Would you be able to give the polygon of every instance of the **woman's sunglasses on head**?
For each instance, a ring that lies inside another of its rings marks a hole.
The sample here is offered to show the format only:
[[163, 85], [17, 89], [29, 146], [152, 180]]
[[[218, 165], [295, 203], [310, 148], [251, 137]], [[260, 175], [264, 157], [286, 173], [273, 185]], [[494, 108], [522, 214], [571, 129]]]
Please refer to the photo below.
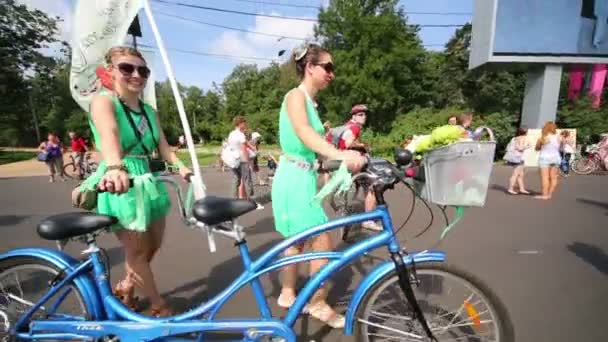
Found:
[[150, 69], [146, 66], [141, 66], [135, 65], [128, 63], [121, 63], [117, 64], [117, 66], [118, 70], [125, 76], [131, 76], [136, 69], [137, 73], [143, 78], [148, 78], [150, 74]]

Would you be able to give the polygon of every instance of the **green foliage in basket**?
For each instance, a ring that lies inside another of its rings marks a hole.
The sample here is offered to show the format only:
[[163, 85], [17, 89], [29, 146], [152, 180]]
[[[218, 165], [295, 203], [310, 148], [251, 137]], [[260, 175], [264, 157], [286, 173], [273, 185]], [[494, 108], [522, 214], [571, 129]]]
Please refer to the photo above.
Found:
[[463, 137], [463, 129], [457, 126], [449, 125], [445, 125], [434, 129], [431, 134], [422, 138], [417, 144], [415, 153], [422, 154], [434, 149], [451, 144], [459, 140]]

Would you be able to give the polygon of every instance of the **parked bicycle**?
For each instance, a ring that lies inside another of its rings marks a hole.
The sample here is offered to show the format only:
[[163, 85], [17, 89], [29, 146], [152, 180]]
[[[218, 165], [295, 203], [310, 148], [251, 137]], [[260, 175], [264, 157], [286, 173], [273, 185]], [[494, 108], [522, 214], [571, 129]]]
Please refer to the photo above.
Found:
[[69, 155], [71, 162], [65, 165], [63, 171], [66, 176], [72, 179], [86, 178], [92, 174], [96, 171], [98, 167], [98, 163], [94, 161], [91, 161], [91, 154], [86, 152], [80, 162], [82, 170], [82, 174], [80, 174], [77, 157], [75, 153]]
[[587, 175], [597, 171], [603, 170], [604, 167], [602, 159], [599, 153], [595, 149], [591, 149], [587, 151], [583, 148], [580, 156], [576, 157], [571, 163], [571, 168], [574, 173], [581, 175]]
[[[336, 272], [375, 249], [385, 247], [390, 257], [371, 270], [357, 286], [348, 305], [344, 335], [357, 334], [357, 341], [376, 341], [388, 339], [401, 339], [413, 341], [487, 341], [514, 342], [513, 326], [504, 305], [487, 285], [467, 272], [445, 263], [445, 252], [428, 250], [409, 253], [400, 246], [384, 196], [386, 191], [401, 183], [415, 195], [416, 187], [407, 182], [416, 177], [422, 185], [425, 181], [418, 168], [406, 168], [412, 158], [404, 150], [395, 154], [396, 166], [388, 161], [371, 163], [353, 178], [370, 181], [379, 206], [373, 211], [340, 218], [312, 228], [280, 242], [255, 260], [251, 259], [244, 231], [234, 220], [258, 207], [253, 201], [207, 196], [191, 204], [189, 195], [184, 202], [180, 186], [170, 177], [159, 177], [159, 181], [175, 186], [179, 211], [186, 225], [233, 239], [240, 253], [244, 271], [223, 291], [206, 302], [182, 314], [164, 318], [151, 318], [131, 311], [112, 295], [103, 249], [97, 245], [96, 238], [116, 222], [116, 218], [85, 212], [60, 214], [43, 220], [37, 230], [40, 237], [48, 240], [75, 239], [86, 243], [85, 259], [77, 260], [59, 251], [42, 248], [29, 248], [12, 250], [0, 255], [0, 340], [77, 339], [123, 341], [178, 340], [204, 341], [208, 331], [242, 333], [242, 341], [280, 340], [295, 342], [294, 323], [315, 291]], [[283, 318], [273, 317], [260, 281], [261, 276], [289, 265], [315, 259], [330, 259], [328, 263], [303, 286], [295, 302]], [[286, 249], [321, 233], [369, 220], [380, 220], [384, 230], [341, 251], [308, 253], [290, 257], [280, 257]], [[251, 285], [260, 314], [260, 318], [218, 319], [217, 314], [234, 294], [247, 285]], [[334, 171], [340, 166], [336, 161], [323, 164], [326, 170]], [[464, 211], [457, 207], [458, 219]]]

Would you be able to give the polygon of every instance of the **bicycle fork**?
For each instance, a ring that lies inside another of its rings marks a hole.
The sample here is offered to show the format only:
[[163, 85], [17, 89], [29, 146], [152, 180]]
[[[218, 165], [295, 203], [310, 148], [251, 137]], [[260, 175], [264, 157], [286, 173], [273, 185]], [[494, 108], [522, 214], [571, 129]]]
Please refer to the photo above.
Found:
[[411, 275], [403, 259], [402, 253], [400, 252], [391, 252], [391, 258], [395, 265], [399, 281], [399, 285], [405, 296], [411, 306], [414, 313], [414, 317], [422, 326], [428, 338], [432, 341], [438, 342], [434, 336], [423, 314], [412, 288], [412, 280], [418, 285], [416, 274], [414, 261], [412, 257], [412, 271]]

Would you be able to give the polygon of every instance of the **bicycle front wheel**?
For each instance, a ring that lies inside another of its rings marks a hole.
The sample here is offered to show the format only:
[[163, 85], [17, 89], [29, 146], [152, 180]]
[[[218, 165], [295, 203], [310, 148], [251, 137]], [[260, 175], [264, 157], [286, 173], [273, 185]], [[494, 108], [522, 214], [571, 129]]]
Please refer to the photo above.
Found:
[[[486, 341], [509, 342], [515, 341], [513, 327], [507, 311], [496, 295], [482, 282], [469, 274], [442, 263], [424, 263], [416, 265], [418, 285], [413, 285], [415, 295], [430, 329], [437, 340], [442, 342], [453, 341]], [[412, 309], [399, 285], [397, 272], [393, 271], [378, 282], [366, 296], [356, 314], [358, 327], [357, 332], [357, 341], [367, 342], [376, 341], [430, 341], [422, 326], [414, 316]]]
[[[33, 305], [45, 295], [49, 289], [52, 282], [62, 279], [62, 271], [55, 266], [43, 260], [33, 257], [16, 257], [0, 261], [0, 341], [8, 341], [13, 339], [9, 332], [21, 316], [31, 309]], [[83, 321], [92, 317], [84, 304], [83, 295], [74, 283], [70, 283], [62, 288], [34, 313], [32, 319], [57, 320], [76, 320]]]

